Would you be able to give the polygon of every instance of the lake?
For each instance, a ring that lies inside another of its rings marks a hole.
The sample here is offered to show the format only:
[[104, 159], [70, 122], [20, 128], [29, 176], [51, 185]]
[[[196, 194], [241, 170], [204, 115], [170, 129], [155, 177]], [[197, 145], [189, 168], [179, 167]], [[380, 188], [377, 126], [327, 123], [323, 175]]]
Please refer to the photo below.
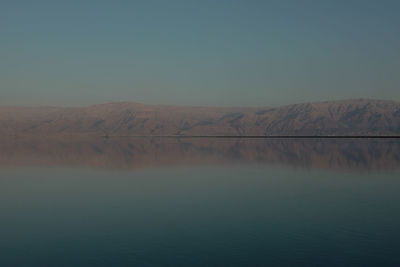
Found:
[[176, 138], [86, 138], [80, 137], [58, 138], [8, 137], [0, 142], [0, 266], [253, 266], [400, 266], [400, 139], [292, 139]]

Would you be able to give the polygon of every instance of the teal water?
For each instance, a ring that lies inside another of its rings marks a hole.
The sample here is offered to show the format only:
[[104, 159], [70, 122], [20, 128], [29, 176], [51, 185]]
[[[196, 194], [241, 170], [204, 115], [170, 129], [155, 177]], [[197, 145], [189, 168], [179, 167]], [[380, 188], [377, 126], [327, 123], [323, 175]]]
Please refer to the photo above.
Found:
[[4, 151], [14, 151], [14, 154], [0, 155], [0, 266], [400, 266], [400, 200], [399, 145], [397, 141], [363, 142], [335, 141], [329, 144], [319, 141], [302, 141], [238, 143], [234, 141], [213, 141], [209, 144], [202, 141], [191, 141], [181, 150], [179, 141], [157, 141], [149, 149], [142, 139], [126, 144], [126, 140], [101, 145], [87, 141], [66, 146], [51, 144], [51, 149], [36, 141], [2, 146]]

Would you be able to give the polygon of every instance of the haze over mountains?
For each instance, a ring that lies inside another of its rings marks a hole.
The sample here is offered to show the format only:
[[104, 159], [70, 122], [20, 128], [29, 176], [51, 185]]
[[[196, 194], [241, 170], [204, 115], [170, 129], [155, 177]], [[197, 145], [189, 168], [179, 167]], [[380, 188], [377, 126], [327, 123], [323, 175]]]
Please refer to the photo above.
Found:
[[322, 135], [336, 136], [351, 135], [400, 135], [400, 102], [364, 99], [299, 104], [269, 108], [238, 108], [194, 107], [154, 105], [147, 105], [129, 102], [110, 103], [84, 107], [67, 108], [63, 107], [0, 107], [0, 135], [63, 135], [78, 134], [102, 136], [136, 136], [140, 135], [163, 136], [177, 135], [182, 136], [229, 136]]

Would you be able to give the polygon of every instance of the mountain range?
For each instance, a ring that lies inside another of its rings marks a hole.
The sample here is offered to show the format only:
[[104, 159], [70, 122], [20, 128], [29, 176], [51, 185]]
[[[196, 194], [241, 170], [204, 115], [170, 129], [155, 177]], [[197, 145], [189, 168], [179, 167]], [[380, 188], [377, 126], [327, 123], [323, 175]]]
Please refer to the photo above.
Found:
[[6, 136], [25, 135], [43, 136], [48, 135], [72, 135], [117, 136], [301, 136], [320, 135], [333, 136], [377, 135], [400, 135], [400, 102], [383, 100], [359, 99], [297, 104], [278, 107], [199, 107], [156, 105], [148, 105], [130, 102], [123, 102], [102, 104], [85, 107], [0, 107], [0, 135]]

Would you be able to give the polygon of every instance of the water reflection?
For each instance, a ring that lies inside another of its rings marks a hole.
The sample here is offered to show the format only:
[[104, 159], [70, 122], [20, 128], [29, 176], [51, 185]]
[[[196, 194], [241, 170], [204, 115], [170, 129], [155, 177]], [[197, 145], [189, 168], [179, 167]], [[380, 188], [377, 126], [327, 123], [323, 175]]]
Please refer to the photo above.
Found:
[[400, 168], [400, 139], [394, 139], [235, 139], [195, 138], [51, 138], [4, 138], [0, 143], [0, 167], [38, 166], [80, 166], [96, 168], [131, 169], [172, 165], [195, 165], [235, 163], [279, 164], [299, 168], [313, 169], [312, 168], [347, 171], [367, 171], [394, 170]]

